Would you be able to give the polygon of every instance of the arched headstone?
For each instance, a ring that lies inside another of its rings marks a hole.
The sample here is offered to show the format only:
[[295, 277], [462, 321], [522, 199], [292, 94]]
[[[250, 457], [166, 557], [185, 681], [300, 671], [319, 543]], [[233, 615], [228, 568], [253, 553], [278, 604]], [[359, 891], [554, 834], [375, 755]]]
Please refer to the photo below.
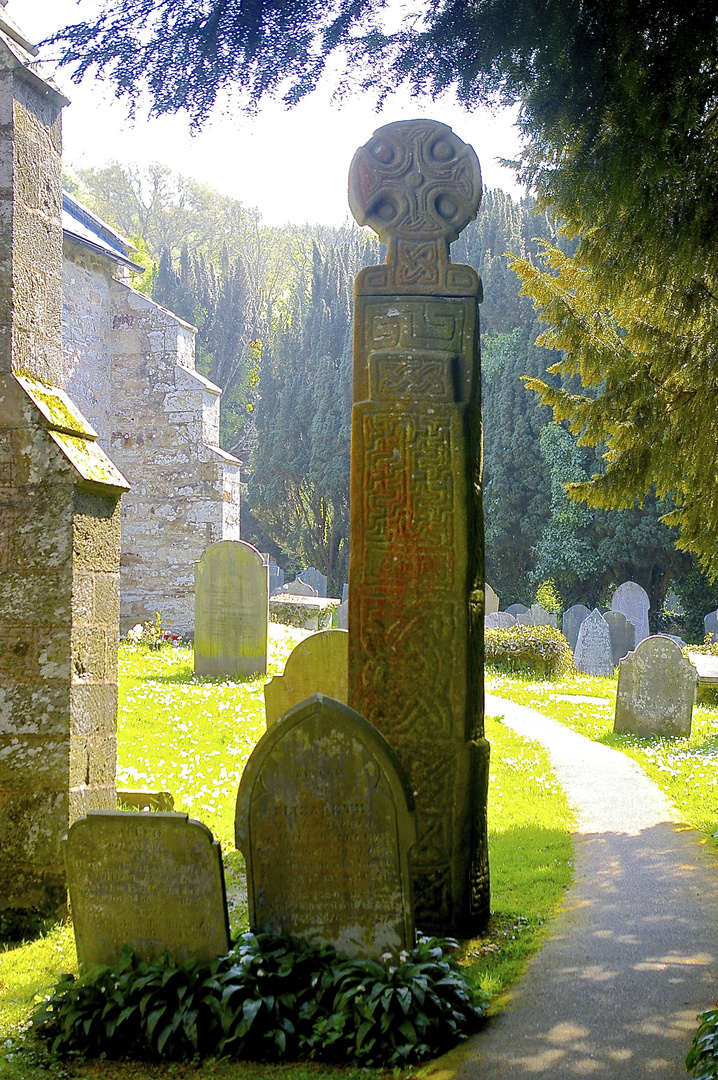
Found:
[[312, 635], [300, 641], [287, 659], [283, 674], [275, 677], [265, 684], [264, 691], [267, 724], [268, 728], [291, 708], [315, 693], [321, 693], [343, 703], [347, 703], [348, 691], [348, 636], [346, 631], [341, 629], [330, 629]]
[[524, 612], [517, 614], [516, 619], [517, 624], [524, 625], [540, 626], [545, 625], [558, 628], [558, 620], [556, 614], [547, 612], [540, 604], [534, 604]]
[[608, 624], [598, 609], [594, 609], [581, 624], [574, 654], [574, 662], [577, 670], [582, 673], [597, 676], [612, 676], [614, 668], [612, 655], [610, 631]]
[[396, 956], [414, 945], [409, 856], [415, 837], [412, 791], [397, 756], [381, 734], [353, 709], [317, 693], [291, 710], [264, 735], [249, 758], [239, 785], [235, 824], [236, 843], [246, 860], [250, 925], [255, 932], [294, 935], [316, 943], [329, 942], [345, 955], [379, 958], [386, 953]]
[[697, 676], [695, 667], [684, 656], [679, 646], [666, 636], [658, 635], [645, 639], [624, 659], [620, 661], [614, 728], [616, 732], [629, 732], [642, 736], [656, 735], [679, 736], [690, 735]]
[[485, 616], [484, 621], [485, 628], [509, 628], [516, 625], [516, 619], [511, 615], [506, 612], [501, 612], [497, 611]]
[[637, 646], [644, 638], [649, 637], [649, 625], [648, 614], [650, 607], [650, 601], [647, 593], [641, 586], [634, 582], [628, 581], [619, 586], [614, 592], [611, 602], [611, 610], [622, 612], [636, 627], [636, 642]]
[[300, 596], [317, 597], [317, 590], [311, 585], [301, 580], [301, 578], [296, 578], [295, 580], [283, 586], [282, 591], [284, 594]]
[[506, 609], [507, 613], [511, 615], [515, 618], [520, 614], [525, 614], [529, 610], [527, 606], [523, 604], [517, 603], [511, 605]]
[[298, 575], [298, 579], [311, 586], [319, 597], [327, 597], [327, 577], [315, 568], [311, 567], [304, 570]]
[[715, 640], [718, 640], [718, 610], [711, 612], [704, 617], [704, 634], [707, 635], [712, 634]]
[[485, 601], [484, 612], [485, 616], [498, 612], [500, 605], [499, 597], [493, 589], [488, 583], [485, 583]]
[[572, 651], [575, 651], [579, 630], [582, 623], [590, 614], [590, 610], [585, 605], [577, 604], [571, 607], [563, 614], [562, 623], [563, 634], [567, 639]]
[[241, 677], [267, 673], [268, 587], [269, 568], [259, 551], [245, 542], [226, 540], [209, 546], [195, 565], [195, 602], [194, 669], [197, 674], [218, 677]]
[[620, 611], [607, 611], [603, 616], [609, 627], [611, 638], [612, 655], [614, 667], [618, 665], [619, 661], [636, 648], [636, 629], [633, 623]]

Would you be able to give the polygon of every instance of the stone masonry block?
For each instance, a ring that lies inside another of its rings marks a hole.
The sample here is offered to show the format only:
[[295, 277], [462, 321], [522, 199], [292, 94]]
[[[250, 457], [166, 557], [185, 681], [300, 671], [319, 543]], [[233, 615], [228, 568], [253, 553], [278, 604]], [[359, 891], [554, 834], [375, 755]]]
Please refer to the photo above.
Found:
[[50, 685], [46, 683], [17, 684], [6, 687], [0, 686], [0, 737], [34, 735], [47, 736], [61, 736], [67, 732], [67, 717], [70, 694], [67, 680], [62, 680], [58, 685]]
[[[57, 863], [60, 852], [60, 842], [68, 827], [68, 800], [66, 792], [54, 791], [27, 792], [20, 790], [0, 795], [0, 830], [3, 840], [0, 850], [0, 867], [4, 863], [11, 868], [7, 877], [0, 868], [0, 878], [12, 885], [14, 875], [12, 871], [13, 864], [21, 872], [23, 865], [31, 862], [39, 869], [50, 867]], [[3, 905], [4, 896], [0, 893], [0, 909]]]
[[106, 675], [106, 636], [102, 628], [93, 626], [72, 628], [72, 673], [73, 681], [83, 682], [88, 680], [104, 682]]
[[119, 572], [98, 571], [94, 576], [94, 618], [99, 623], [111, 626], [116, 626], [119, 619], [119, 589], [120, 583]]
[[86, 570], [78, 570], [73, 574], [72, 595], [72, 611], [73, 625], [77, 625], [94, 622], [94, 574]]
[[70, 691], [72, 733], [79, 736], [87, 737], [99, 734], [114, 734], [116, 729], [117, 685], [112, 683], [87, 683], [74, 683]]
[[17, 790], [36, 791], [58, 791], [66, 788], [68, 780], [68, 738], [59, 737], [16, 736], [11, 735], [0, 737], [0, 791], [4, 792]]
[[21, 682], [33, 681], [38, 678], [38, 649], [36, 628], [32, 625], [17, 623], [5, 623], [0, 626], [0, 679]]
[[120, 528], [121, 515], [119, 498], [109, 496], [99, 496], [78, 489], [75, 494], [74, 548], [74, 565], [76, 569], [100, 570], [108, 572], [119, 572]]

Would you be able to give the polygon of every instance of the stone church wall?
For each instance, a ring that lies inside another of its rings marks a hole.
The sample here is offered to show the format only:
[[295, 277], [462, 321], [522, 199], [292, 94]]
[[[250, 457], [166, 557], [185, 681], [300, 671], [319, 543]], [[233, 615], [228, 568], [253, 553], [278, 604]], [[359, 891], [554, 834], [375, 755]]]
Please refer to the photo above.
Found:
[[67, 390], [98, 431], [102, 445], [132, 485], [122, 507], [121, 632], [161, 612], [165, 629], [186, 636], [193, 632], [194, 607], [193, 586], [194, 565], [206, 546], [219, 540], [239, 539], [240, 461], [219, 448], [220, 389], [195, 370], [193, 327], [126, 284], [124, 267], [65, 238], [63, 314], [64, 369]]

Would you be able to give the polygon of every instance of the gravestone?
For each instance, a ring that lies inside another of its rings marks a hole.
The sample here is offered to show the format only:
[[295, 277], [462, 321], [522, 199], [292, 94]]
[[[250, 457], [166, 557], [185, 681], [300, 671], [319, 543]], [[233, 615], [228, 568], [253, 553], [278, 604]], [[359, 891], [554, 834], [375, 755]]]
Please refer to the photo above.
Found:
[[315, 568], [311, 567], [304, 570], [297, 578], [315, 589], [315, 595], [322, 597], [327, 597], [327, 577]]
[[317, 692], [346, 704], [348, 693], [348, 633], [341, 629], [330, 629], [312, 635], [299, 642], [287, 659], [283, 674], [273, 677], [264, 687], [267, 728], [291, 708]]
[[267, 673], [268, 568], [258, 550], [243, 541], [226, 540], [210, 545], [195, 565], [195, 603], [194, 670], [196, 674], [222, 678], [244, 677]]
[[337, 625], [337, 629], [348, 630], [348, 601], [345, 601], [340, 604], [336, 610]]
[[515, 618], [520, 614], [524, 614], [529, 610], [527, 606], [519, 603], [511, 605], [506, 609], [507, 613], [511, 615]]
[[484, 590], [484, 614], [487, 615], [495, 613], [499, 611], [500, 604], [499, 597], [488, 583], [485, 583]]
[[614, 668], [609, 625], [596, 607], [581, 624], [574, 653], [574, 661], [577, 671], [585, 674], [597, 676], [612, 676]]
[[271, 596], [280, 591], [284, 584], [284, 570], [275, 563], [270, 561], [269, 564], [269, 595]]
[[590, 609], [581, 604], [575, 604], [563, 614], [562, 623], [562, 630], [570, 645], [572, 652], [575, 651], [579, 630], [582, 623], [590, 614]]
[[516, 623], [522, 625], [542, 626], [544, 625], [558, 628], [558, 620], [556, 614], [547, 612], [540, 604], [534, 604], [524, 612], [516, 615]]
[[718, 610], [708, 613], [704, 618], [704, 635], [713, 635], [714, 640], [718, 640]]
[[603, 614], [604, 619], [608, 623], [611, 637], [612, 656], [614, 668], [618, 665], [619, 661], [636, 647], [636, 629], [633, 623], [620, 611], [610, 611]]
[[696, 697], [698, 701], [706, 697], [706, 691], [713, 690], [718, 687], [718, 656], [707, 654], [689, 652], [688, 658], [696, 669], [698, 683]]
[[667, 637], [659, 635], [644, 639], [633, 652], [620, 662], [614, 728], [615, 732], [630, 732], [643, 737], [653, 735], [676, 736], [690, 736], [692, 712], [696, 688], [696, 668], [683, 655], [680, 647]]
[[481, 432], [478, 309], [481, 285], [474, 269], [450, 262], [449, 244], [476, 214], [482, 189], [477, 155], [446, 126], [426, 119], [384, 125], [354, 156], [349, 179], [350, 207], [359, 224], [370, 224], [387, 246], [386, 263], [361, 269], [355, 284], [354, 379], [352, 420], [350, 594], [350, 704], [380, 730], [395, 749], [417, 794], [418, 839], [412, 862], [417, 921], [424, 931], [472, 937], [485, 925], [490, 911], [486, 820], [489, 750], [483, 731], [483, 541], [481, 524], [480, 465]]
[[412, 947], [414, 938], [409, 851], [415, 841], [413, 799], [407, 778], [392, 748], [374, 727], [347, 706], [317, 693], [288, 712], [266, 732], [250, 756], [239, 784], [235, 823], [236, 843], [246, 860], [250, 925], [254, 932], [294, 935], [316, 943], [329, 942], [345, 955], [378, 958], [387, 952], [394, 956]]
[[82, 967], [114, 964], [120, 959], [123, 945], [129, 945], [140, 960], [148, 960], [168, 950], [179, 964], [191, 959], [208, 961], [229, 952], [230, 944], [221, 850], [206, 826], [179, 813], [116, 811], [91, 811], [72, 825], [65, 843], [65, 861], [78, 960]]
[[286, 595], [310, 597], [318, 597], [317, 590], [311, 585], [303, 581], [297, 577], [295, 580], [284, 585], [281, 592]]
[[624, 583], [615, 590], [611, 602], [611, 610], [620, 611], [636, 626], [636, 645], [649, 636], [648, 612], [650, 608], [650, 600], [645, 590], [635, 582], [630, 581]]
[[348, 583], [344, 583], [342, 587], [342, 592], [341, 597], [342, 603], [348, 603], [348, 598], [349, 588]]
[[506, 612], [497, 612], [485, 615], [484, 622], [485, 628], [508, 628], [516, 625], [516, 619], [511, 615]]

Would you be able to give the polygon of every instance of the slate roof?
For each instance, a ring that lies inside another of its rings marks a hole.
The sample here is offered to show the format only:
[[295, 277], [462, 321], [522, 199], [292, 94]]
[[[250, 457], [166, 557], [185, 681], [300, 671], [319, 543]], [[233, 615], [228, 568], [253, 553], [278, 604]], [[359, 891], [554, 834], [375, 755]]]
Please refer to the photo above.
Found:
[[132, 260], [131, 253], [137, 250], [132, 243], [123, 237], [79, 202], [76, 198], [67, 192], [63, 192], [62, 224], [64, 236], [68, 241], [88, 248], [96, 253], [103, 255], [134, 270], [141, 271], [145, 269]]

